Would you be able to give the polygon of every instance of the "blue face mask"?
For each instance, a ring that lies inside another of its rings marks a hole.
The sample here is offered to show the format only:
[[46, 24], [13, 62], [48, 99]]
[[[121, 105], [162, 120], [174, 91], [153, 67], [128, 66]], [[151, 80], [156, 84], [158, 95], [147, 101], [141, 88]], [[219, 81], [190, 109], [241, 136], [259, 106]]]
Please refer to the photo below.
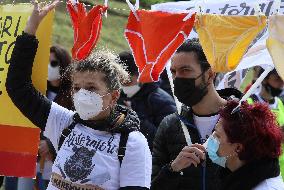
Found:
[[212, 161], [214, 163], [225, 168], [225, 166], [227, 159], [226, 157], [222, 157], [218, 156], [217, 152], [219, 148], [220, 144], [219, 140], [212, 135], [208, 138], [207, 150], [209, 157]]

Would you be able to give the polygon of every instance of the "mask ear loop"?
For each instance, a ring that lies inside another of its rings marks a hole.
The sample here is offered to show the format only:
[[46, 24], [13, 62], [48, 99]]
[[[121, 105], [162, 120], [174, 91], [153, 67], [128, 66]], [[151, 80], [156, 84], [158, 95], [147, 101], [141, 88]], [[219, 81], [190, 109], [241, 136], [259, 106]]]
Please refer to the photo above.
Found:
[[[109, 107], [111, 106], [109, 105], [105, 108], [101, 110], [104, 111], [108, 109], [109, 108], [112, 110], [110, 111], [112, 115], [113, 108]], [[104, 102], [103, 97], [107, 96], [107, 95], [111, 94], [111, 92], [107, 92], [109, 93], [103, 95], [99, 95], [102, 99], [103, 103]], [[97, 94], [97, 93], [96, 92], [96, 94]], [[115, 106], [114, 105], [114, 107], [115, 107]]]

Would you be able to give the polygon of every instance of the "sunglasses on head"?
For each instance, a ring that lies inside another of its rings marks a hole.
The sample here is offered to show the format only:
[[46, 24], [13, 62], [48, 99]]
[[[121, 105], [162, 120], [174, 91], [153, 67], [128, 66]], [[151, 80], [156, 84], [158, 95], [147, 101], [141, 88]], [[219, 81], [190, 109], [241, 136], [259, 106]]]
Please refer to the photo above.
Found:
[[241, 110], [241, 106], [240, 106], [236, 107], [236, 108], [232, 110], [231, 115], [237, 117], [240, 121], [241, 124], [245, 123], [244, 122], [244, 116]]

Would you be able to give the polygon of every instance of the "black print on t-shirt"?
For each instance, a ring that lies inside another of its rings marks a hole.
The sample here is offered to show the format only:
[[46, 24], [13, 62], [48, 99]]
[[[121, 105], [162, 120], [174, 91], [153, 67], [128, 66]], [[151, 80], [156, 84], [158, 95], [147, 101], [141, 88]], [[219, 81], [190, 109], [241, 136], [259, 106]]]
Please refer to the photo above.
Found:
[[88, 148], [93, 149], [96, 151], [98, 151], [113, 155], [113, 154], [117, 154], [118, 150], [118, 145], [117, 145], [113, 143], [114, 137], [115, 136], [112, 136], [106, 141], [96, 138], [91, 138], [90, 136], [79, 133], [73, 130], [71, 134], [68, 136], [66, 141], [64, 144], [64, 146], [72, 147], [75, 146], [83, 146]]
[[74, 151], [74, 155], [70, 156], [66, 161], [64, 165], [64, 170], [66, 174], [70, 179], [72, 182], [81, 181], [85, 179], [89, 176], [93, 169], [95, 165], [95, 164], [92, 163], [92, 159], [96, 152], [95, 150], [89, 150], [85, 147], [82, 147], [78, 148], [75, 146], [71, 149]]

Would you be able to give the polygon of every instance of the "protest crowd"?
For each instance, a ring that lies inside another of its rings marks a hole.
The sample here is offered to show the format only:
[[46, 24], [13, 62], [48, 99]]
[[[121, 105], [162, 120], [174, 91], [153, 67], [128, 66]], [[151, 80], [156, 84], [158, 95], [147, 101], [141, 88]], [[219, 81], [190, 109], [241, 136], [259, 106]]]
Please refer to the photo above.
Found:
[[[26, 139], [30, 144], [37, 145], [36, 154], [32, 156], [34, 171], [18, 173], [1, 163], [0, 168], [0, 189], [7, 190], [284, 190], [284, 80], [284, 52], [284, 36], [277, 37], [284, 33], [284, 16], [275, 14], [269, 19], [255, 10], [250, 16], [233, 16], [222, 9], [222, 15], [205, 13], [201, 10], [174, 13], [162, 10], [172, 5], [165, 3], [152, 7], [153, 11], [139, 10], [139, 1], [134, 5], [127, 1], [131, 10], [125, 32], [125, 36], [130, 48], [116, 54], [107, 49], [94, 49], [102, 26], [103, 15], [107, 14], [107, 5], [97, 5], [87, 13], [83, 3], [75, 0], [68, 0], [66, 6], [71, 18], [74, 31], [74, 45], [71, 52], [61, 45], [45, 46], [44, 51], [48, 53], [47, 80], [41, 79], [47, 86], [44, 92], [38, 88], [38, 81], [34, 80], [38, 61], [37, 54], [42, 51], [43, 45], [38, 33], [42, 25], [60, 2], [56, 0], [44, 5], [33, 0], [31, 12], [21, 32], [16, 29], [14, 46], [8, 66], [4, 86], [8, 98], [15, 110], [20, 111], [20, 116], [27, 119], [40, 131], [35, 142], [31, 139]], [[264, 45], [254, 41], [260, 34], [269, 33]], [[251, 76], [249, 84], [241, 89], [241, 84], [245, 79], [248, 69]], [[259, 57], [265, 50], [269, 60]], [[4, 155], [0, 144], [0, 161]], [[169, 28], [164, 30], [156, 30], [165, 25]], [[190, 32], [196, 32], [197, 36], [190, 36]], [[3, 124], [0, 116], [0, 131]]]

